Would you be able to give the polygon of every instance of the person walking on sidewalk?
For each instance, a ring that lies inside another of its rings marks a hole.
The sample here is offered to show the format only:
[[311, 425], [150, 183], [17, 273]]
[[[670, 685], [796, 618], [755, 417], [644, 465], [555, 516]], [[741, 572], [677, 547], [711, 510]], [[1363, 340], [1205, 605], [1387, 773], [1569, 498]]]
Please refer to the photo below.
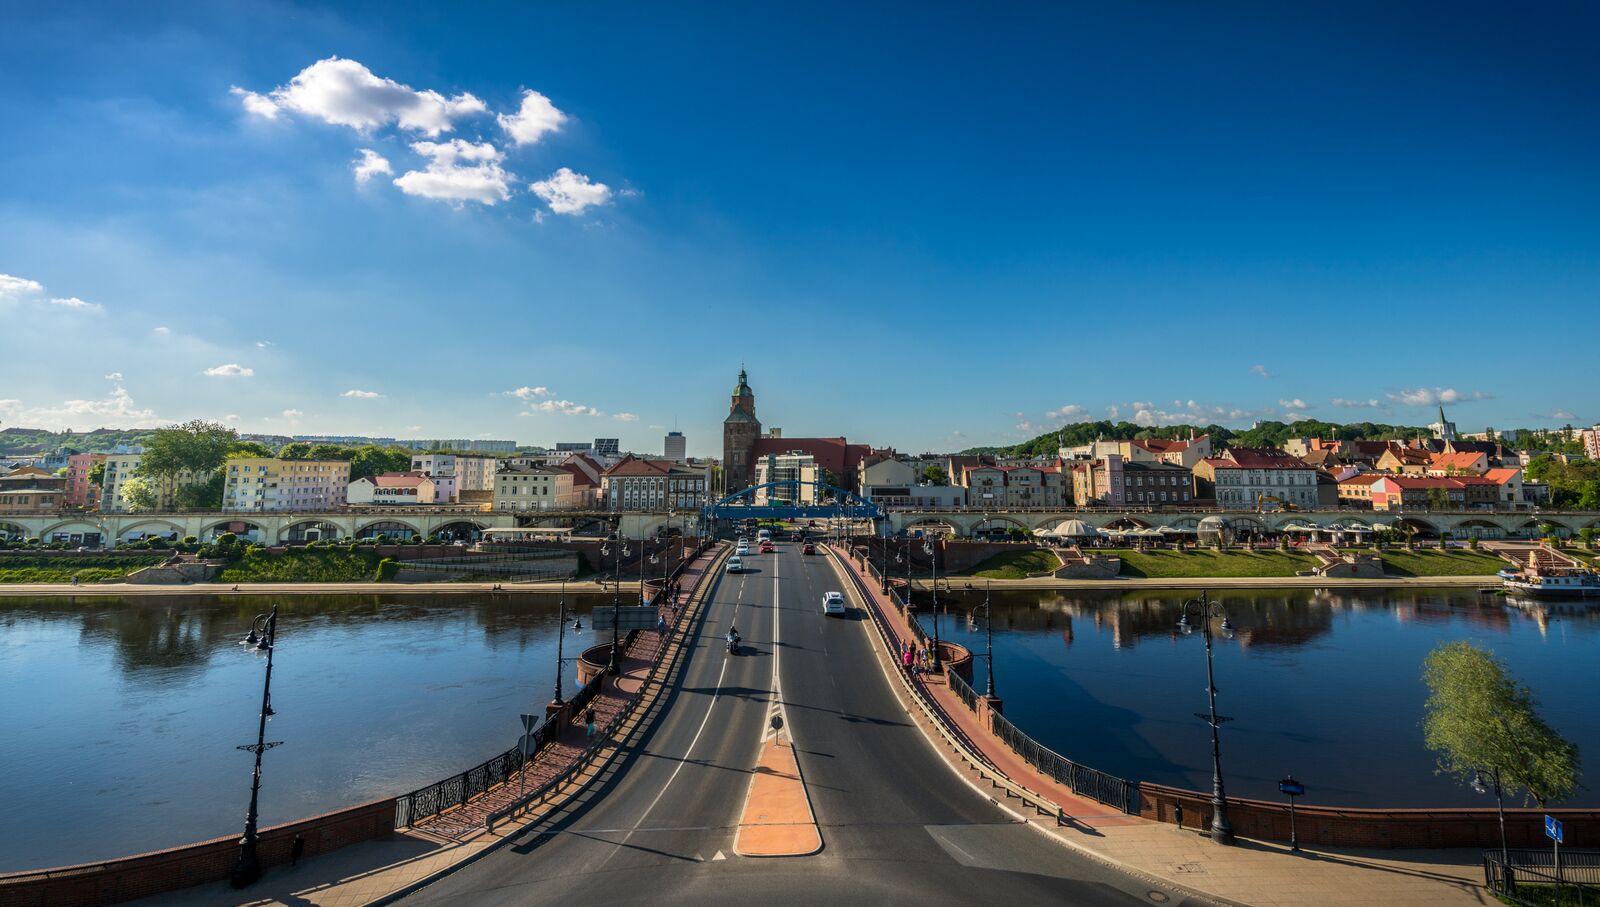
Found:
[[902, 666], [909, 677], [913, 672], [913, 665], [914, 661], [913, 646], [908, 643], [904, 648], [902, 654]]
[[586, 739], [591, 739], [594, 735], [596, 728], [596, 711], [591, 707], [585, 712], [586, 735]]

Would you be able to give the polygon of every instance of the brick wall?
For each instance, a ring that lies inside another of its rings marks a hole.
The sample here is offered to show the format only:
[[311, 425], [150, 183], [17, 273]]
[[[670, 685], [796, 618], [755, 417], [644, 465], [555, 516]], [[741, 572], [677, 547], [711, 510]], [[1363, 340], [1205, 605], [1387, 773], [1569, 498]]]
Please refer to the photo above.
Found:
[[[238, 852], [238, 834], [107, 862], [0, 875], [0, 907], [98, 907], [228, 878]], [[392, 835], [396, 801], [390, 798], [267, 828], [259, 832], [258, 853], [263, 869], [289, 862], [291, 844], [296, 834], [305, 836], [304, 859], [355, 843]]]
[[[1486, 808], [1426, 810], [1420, 809], [1345, 809], [1297, 804], [1296, 829], [1301, 843], [1364, 848], [1491, 848], [1499, 846], [1498, 819], [1492, 800]], [[1543, 816], [1547, 813], [1564, 821], [1565, 847], [1600, 847], [1600, 809], [1506, 809], [1507, 839], [1510, 847], [1543, 849], [1550, 844], [1543, 831]], [[1140, 808], [1142, 817], [1176, 824], [1176, 806], [1183, 806], [1183, 826], [1200, 830], [1209, 829], [1212, 809], [1209, 794], [1140, 782]], [[1228, 817], [1236, 835], [1261, 840], [1289, 841], [1291, 835], [1288, 802], [1228, 798]]]

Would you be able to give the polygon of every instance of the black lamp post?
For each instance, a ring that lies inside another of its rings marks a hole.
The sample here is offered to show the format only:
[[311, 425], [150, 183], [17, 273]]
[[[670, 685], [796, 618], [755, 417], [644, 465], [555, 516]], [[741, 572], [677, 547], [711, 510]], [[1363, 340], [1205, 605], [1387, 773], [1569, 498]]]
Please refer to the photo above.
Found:
[[[1501, 844], [1501, 868], [1505, 890], [1513, 889], [1513, 876], [1510, 870], [1503, 800], [1503, 794], [1499, 768], [1490, 768], [1489, 773], [1497, 803], [1497, 812]], [[1476, 770], [1470, 783], [1471, 788], [1478, 793], [1486, 793], [1488, 789], [1484, 783], [1484, 770]]]
[[991, 699], [995, 698], [994, 667], [993, 651], [992, 642], [993, 620], [991, 598], [992, 581], [986, 581], [985, 596], [983, 607], [986, 637], [986, 681], [985, 698]]
[[930, 565], [932, 585], [931, 600], [934, 631], [934, 643], [929, 662], [931, 670], [937, 673], [940, 669], [940, 617], [937, 593], [937, 546], [936, 539], [931, 536], [924, 546], [924, 551], [930, 555]]
[[[629, 554], [629, 549], [621, 536], [619, 520], [615, 545], [616, 557], [614, 564], [613, 628], [607, 674], [611, 676], [620, 675], [620, 661], [618, 656], [619, 644], [618, 626], [620, 621], [620, 567], [623, 557]], [[602, 557], [609, 553], [608, 546], [603, 545], [601, 551]]]
[[1213, 618], [1221, 617], [1219, 632], [1226, 638], [1232, 638], [1233, 628], [1220, 603], [1210, 601], [1204, 592], [1201, 598], [1184, 602], [1178, 628], [1187, 636], [1194, 631], [1190, 616], [1194, 615], [1199, 621], [1205, 645], [1208, 687], [1209, 713], [1194, 713], [1211, 727], [1213, 772], [1213, 816], [1210, 834], [1214, 842], [1225, 845], [1234, 844], [1234, 835], [1227, 817], [1224, 787], [1221, 765], [1219, 729], [1221, 723], [1232, 719], [1217, 714], [1216, 705], [1217, 689], [1214, 682], [1211, 622]]
[[258, 741], [252, 745], [242, 745], [235, 748], [253, 753], [255, 757], [250, 800], [243, 835], [239, 841], [239, 854], [229, 877], [233, 888], [243, 888], [260, 878], [261, 870], [257, 851], [258, 837], [258, 807], [263, 755], [266, 750], [281, 745], [282, 741], [265, 742], [265, 729], [268, 718], [274, 714], [269, 696], [275, 645], [277, 610], [276, 604], [271, 612], [258, 615], [253, 621], [249, 635], [242, 643], [266, 654], [266, 666], [258, 725]]
[[[567, 612], [565, 607], [564, 592], [565, 581], [562, 580], [559, 605], [558, 647], [553, 705], [558, 707], [564, 704], [563, 683], [563, 674], [565, 661], [564, 652], [564, 638], [567, 628], [566, 618]], [[581, 618], [576, 618], [571, 629], [575, 635], [582, 633], [582, 627]]]
[[884, 536], [880, 538], [882, 553], [882, 568], [880, 571], [880, 592], [887, 596], [889, 587], [887, 574], [889, 561], [888, 556], [891, 542], [888, 536]]

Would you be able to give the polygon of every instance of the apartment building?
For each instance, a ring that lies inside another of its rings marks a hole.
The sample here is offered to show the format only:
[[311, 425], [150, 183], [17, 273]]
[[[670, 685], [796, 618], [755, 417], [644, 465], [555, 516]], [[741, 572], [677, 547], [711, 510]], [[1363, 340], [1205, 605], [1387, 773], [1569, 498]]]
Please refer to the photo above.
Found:
[[496, 473], [493, 509], [499, 511], [564, 510], [574, 508], [577, 499], [574, 472], [555, 466], [530, 465], [501, 469]]
[[251, 457], [228, 460], [225, 465], [222, 510], [255, 512], [320, 511], [332, 510], [345, 504], [349, 483], [350, 463], [340, 460], [306, 460]]
[[495, 457], [430, 453], [413, 455], [410, 471], [422, 473], [435, 480], [442, 501], [461, 501], [464, 492], [493, 492], [496, 487], [495, 478], [498, 462]]
[[[125, 513], [132, 509], [123, 495], [123, 489], [128, 479], [138, 476], [142, 453], [112, 453], [106, 455], [105, 467], [100, 496], [100, 512]], [[180, 488], [206, 481], [209, 476], [187, 471], [178, 475], [175, 481], [151, 481], [157, 496], [155, 510], [162, 511], [174, 509], [176, 491]]]
[[1213, 496], [1219, 508], [1247, 509], [1285, 504], [1308, 509], [1318, 506], [1317, 472], [1315, 468], [1287, 452], [1273, 448], [1226, 448], [1220, 456], [1200, 460], [1194, 470], [1198, 495], [1205, 497]]
[[419, 506], [440, 503], [436, 496], [436, 484], [431, 478], [420, 472], [392, 472], [360, 478], [349, 483], [346, 492], [347, 503], [356, 506]]
[[67, 507], [98, 510], [100, 505], [101, 487], [90, 481], [90, 475], [96, 466], [105, 462], [108, 455], [100, 453], [84, 454], [72, 454], [67, 461], [66, 491], [64, 501]]
[[640, 510], [684, 510], [704, 506], [709, 488], [709, 469], [686, 466], [663, 460], [649, 460], [635, 457], [629, 454], [601, 475], [601, 498], [606, 508], [615, 511]]

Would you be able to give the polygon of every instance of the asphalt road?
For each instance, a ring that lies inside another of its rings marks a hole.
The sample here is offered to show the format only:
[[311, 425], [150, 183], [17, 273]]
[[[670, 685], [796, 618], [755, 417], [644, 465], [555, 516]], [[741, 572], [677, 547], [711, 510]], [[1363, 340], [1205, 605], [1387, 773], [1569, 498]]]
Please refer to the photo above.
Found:
[[[1121, 905], [1184, 902], [1170, 889], [1152, 898], [1152, 886], [1079, 856], [991, 804], [959, 779], [908, 720], [873, 656], [870, 625], [858, 609], [847, 619], [821, 615], [822, 592], [846, 589], [826, 557], [803, 557], [797, 544], [782, 543], [775, 555], [750, 555], [748, 574], [723, 577], [697, 628], [692, 655], [656, 723], [637, 748], [576, 804], [507, 846], [406, 898], [404, 904], [851, 904], [856, 903]], [[769, 712], [780, 699], [823, 836], [823, 851], [807, 858], [742, 858], [733, 853], [734, 833]], [[722, 638], [732, 620], [746, 641], [740, 655], [726, 655]]]

